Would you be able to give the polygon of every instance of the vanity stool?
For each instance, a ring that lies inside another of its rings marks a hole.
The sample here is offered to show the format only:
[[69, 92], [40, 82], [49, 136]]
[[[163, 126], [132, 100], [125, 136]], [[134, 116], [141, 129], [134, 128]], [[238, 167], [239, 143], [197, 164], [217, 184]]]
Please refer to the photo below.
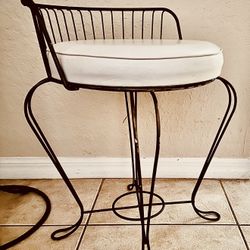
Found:
[[[51, 236], [53, 240], [60, 240], [72, 234], [80, 225], [84, 215], [95, 212], [112, 211], [122, 219], [133, 221], [140, 221], [142, 238], [141, 249], [150, 249], [150, 243], [149, 236], [151, 219], [161, 213], [166, 205], [190, 203], [197, 215], [207, 220], [216, 221], [220, 220], [220, 215], [214, 211], [203, 211], [197, 208], [195, 201], [196, 195], [211, 161], [235, 111], [237, 99], [235, 90], [229, 82], [220, 76], [223, 64], [223, 57], [222, 50], [215, 44], [205, 41], [183, 40], [180, 23], [175, 13], [167, 8], [148, 8], [74, 7], [43, 4], [38, 4], [30, 0], [21, 0], [22, 4], [30, 8], [47, 76], [31, 88], [26, 97], [24, 105], [25, 115], [30, 126], [80, 207], [80, 218], [74, 225], [54, 231]], [[98, 210], [85, 211], [80, 199], [33, 114], [31, 103], [32, 97], [37, 88], [48, 83], [59, 84], [68, 91], [78, 91], [84, 89], [91, 89], [101, 91], [124, 92], [130, 142], [132, 166], [132, 181], [128, 186], [128, 192], [123, 194], [116, 198], [109, 208]], [[228, 103], [225, 114], [206, 159], [189, 200], [175, 201], [164, 201], [162, 197], [154, 192], [160, 147], [160, 117], [156, 92], [186, 90], [216, 83], [223, 84], [228, 94]], [[154, 107], [156, 130], [156, 144], [150, 190], [146, 191], [143, 186], [137, 125], [137, 95], [142, 92], [146, 92], [151, 96]], [[176, 39], [166, 39], [167, 17], [172, 19], [176, 28]], [[137, 204], [130, 206], [118, 207], [117, 202], [130, 194], [136, 196]], [[139, 218], [133, 218], [122, 215], [119, 211], [138, 207]], [[157, 212], [152, 212], [153, 205], [158, 207]]]

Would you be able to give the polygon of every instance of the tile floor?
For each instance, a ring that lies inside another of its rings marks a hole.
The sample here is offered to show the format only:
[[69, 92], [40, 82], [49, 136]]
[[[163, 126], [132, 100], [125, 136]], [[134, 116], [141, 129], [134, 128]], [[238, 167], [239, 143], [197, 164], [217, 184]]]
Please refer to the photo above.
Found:
[[[204, 180], [196, 200], [197, 207], [204, 210], [214, 210], [222, 214], [219, 222], [209, 222], [197, 217], [190, 204], [186, 204], [166, 206], [163, 212], [157, 217], [153, 218], [150, 232], [151, 250], [173, 249], [180, 250], [238, 250], [249, 249], [250, 243], [250, 180]], [[79, 211], [69, 192], [61, 180], [0, 180], [0, 184], [16, 184], [33, 186], [45, 192], [52, 201], [52, 211], [45, 224], [29, 238], [12, 248], [18, 250], [48, 250], [52, 249], [69, 250], [73, 249], [86, 250], [141, 250], [141, 229], [137, 222], [129, 222], [119, 218], [111, 212], [97, 213], [85, 217], [82, 224], [75, 233], [66, 239], [59, 241], [50, 240], [50, 234], [57, 229], [69, 225], [77, 220]], [[43, 213], [44, 207], [43, 201], [34, 194], [20, 195], [14, 195], [0, 192], [0, 245], [16, 237], [29, 229], [40, 217]], [[131, 183], [130, 179], [76, 179], [72, 181], [84, 205], [85, 209], [110, 207], [113, 201], [118, 195], [127, 192], [127, 184]], [[195, 182], [194, 180], [157, 179], [155, 192], [161, 196], [167, 201], [180, 200], [188, 200]], [[136, 201], [134, 195], [130, 195], [118, 202], [118, 206], [125, 204], [132, 204]], [[119, 213], [132, 217], [137, 216], [137, 209], [133, 209]], [[144, 180], [144, 187], [149, 186], [149, 180]], [[153, 212], [157, 212], [156, 206]]]

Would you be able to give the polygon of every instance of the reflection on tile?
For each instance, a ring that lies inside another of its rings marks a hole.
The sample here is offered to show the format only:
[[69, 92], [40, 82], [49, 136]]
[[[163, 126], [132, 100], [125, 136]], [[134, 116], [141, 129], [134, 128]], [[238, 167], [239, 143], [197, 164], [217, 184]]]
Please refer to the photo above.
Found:
[[226, 181], [222, 181], [222, 183], [228, 196], [230, 202], [232, 206], [238, 221], [243, 224], [250, 224], [250, 180], [224, 180]]
[[[212, 250], [220, 250], [224, 249], [231, 250], [246, 250], [237, 226], [218, 226], [196, 225], [176, 226], [172, 225], [164, 226], [154, 226], [151, 227], [150, 241], [152, 249], [157, 250], [167, 249], [176, 250]], [[126, 250], [130, 249], [137, 250], [141, 249], [141, 230], [140, 226], [117, 226], [89, 226], [86, 231], [80, 246], [80, 250], [101, 250], [105, 249], [114, 250]]]
[[[214, 180], [204, 180], [197, 195], [196, 204], [199, 209], [206, 211], [214, 210], [221, 214], [221, 220], [215, 223], [228, 224], [235, 223], [225, 196], [219, 182]], [[158, 179], [156, 182], [155, 193], [159, 194], [166, 201], [190, 200], [192, 190], [195, 184], [195, 180], [188, 180]], [[193, 224], [200, 223], [198, 224], [211, 223], [199, 217], [194, 211], [191, 204], [180, 204], [176, 205], [172, 205], [166, 206], [162, 214], [152, 219], [152, 223], [189, 223]], [[127, 192], [127, 185], [131, 181], [127, 179], [109, 179], [105, 180], [96, 204], [95, 208], [110, 207], [115, 198], [123, 193]], [[93, 214], [89, 223], [98, 223], [102, 224], [109, 223], [121, 224], [132, 223], [119, 218], [111, 212], [106, 212], [104, 213]], [[121, 206], [127, 204], [132, 205], [136, 204], [136, 199], [134, 195], [127, 196], [117, 203], [117, 206]], [[132, 217], [138, 217], [138, 209], [132, 209], [134, 210], [120, 211], [119, 213]], [[144, 190], [149, 190], [149, 180], [144, 180]], [[160, 207], [154, 207], [153, 213], [158, 211]], [[156, 197], [153, 201], [160, 202]], [[145, 200], [148, 200], [148, 195], [145, 195]]]
[[[63, 250], [61, 249], [73, 250], [75, 249], [81, 232], [83, 227], [81, 227], [69, 237], [63, 240], [55, 241], [50, 238], [50, 234], [61, 227], [49, 226], [43, 226], [37, 231], [29, 237], [23, 241], [11, 248], [11, 249], [16, 250], [45, 250], [43, 249], [50, 250]], [[22, 226], [16, 227], [17, 226], [9, 227], [0, 227], [0, 246], [16, 238], [29, 229], [31, 227], [24, 226], [23, 228]]]
[[[0, 184], [15, 184], [33, 186], [45, 192], [51, 200], [52, 206], [51, 213], [45, 224], [57, 225], [74, 223], [79, 217], [79, 209], [71, 194], [62, 180], [0, 180]], [[32, 194], [22, 195], [15, 195], [2, 192], [0, 194], [0, 224], [7, 224], [16, 225], [20, 224], [27, 225], [36, 223], [44, 213], [45, 205], [42, 199], [36, 195]], [[90, 209], [96, 196], [101, 180], [97, 179], [76, 179], [71, 181], [84, 205], [85, 209]], [[86, 220], [87, 216], [83, 219]]]
[[250, 225], [248, 226], [242, 226], [241, 228], [245, 238], [249, 247], [250, 247]]

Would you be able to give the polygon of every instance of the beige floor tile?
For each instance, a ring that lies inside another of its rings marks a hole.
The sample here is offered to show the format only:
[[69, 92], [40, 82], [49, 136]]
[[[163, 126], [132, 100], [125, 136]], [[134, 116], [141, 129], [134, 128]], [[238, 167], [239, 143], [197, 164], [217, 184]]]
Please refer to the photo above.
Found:
[[238, 221], [243, 224], [250, 224], [250, 180], [231, 180], [233, 181], [225, 180], [227, 181], [222, 181], [222, 183], [228, 196], [230, 202], [232, 206]]
[[[198, 208], [205, 211], [214, 210], [221, 214], [221, 220], [215, 223], [228, 224], [235, 223], [227, 201], [220, 184], [219, 181], [211, 180], [205, 180], [202, 185], [198, 194], [196, 202]], [[196, 181], [192, 180], [173, 180], [159, 179], [156, 183], [155, 192], [164, 198], [165, 201], [190, 200], [192, 190]], [[189, 223], [193, 224], [200, 223], [212, 223], [199, 217], [194, 211], [191, 204], [180, 204], [178, 205], [172, 205], [166, 206], [162, 214], [152, 219], [152, 223]], [[121, 194], [127, 192], [126, 188], [130, 180], [126, 179], [108, 179], [105, 180], [96, 204], [96, 208], [106, 207], [110, 207], [116, 197]], [[107, 212], [103, 213], [93, 214], [89, 223], [105, 224], [106, 223], [123, 224], [132, 223], [128, 221], [122, 220], [111, 212]], [[129, 195], [116, 205], [121, 206], [127, 204], [132, 205], [136, 204], [136, 199], [134, 195]], [[134, 209], [132, 210], [122, 211], [119, 213], [133, 217], [138, 216], [138, 209]], [[149, 179], [144, 181], [145, 190], [149, 190]], [[153, 211], [158, 211], [159, 208], [155, 207]], [[155, 203], [160, 200], [155, 199]], [[148, 199], [147, 195], [144, 199]]]
[[245, 238], [249, 247], [250, 247], [250, 225], [248, 226], [242, 226], [241, 228], [243, 232]]
[[[217, 226], [195, 225], [187, 225], [179, 226], [170, 225], [166, 226], [152, 226], [150, 233], [151, 250], [161, 250], [165, 249], [178, 250], [240, 250], [245, 250], [246, 248], [238, 230], [237, 226]], [[137, 250], [141, 250], [141, 237], [140, 226], [89, 226], [86, 231], [79, 249], [82, 250], [102, 250], [106, 249], [113, 250], [126, 250], [130, 249]]]
[[[54, 225], [69, 224], [76, 222], [79, 217], [79, 208], [62, 180], [1, 180], [0, 184], [16, 184], [32, 186], [37, 188], [45, 192], [51, 200], [52, 208], [50, 215], [46, 222], [46, 224]], [[0, 224], [23, 225], [28, 225], [36, 223], [42, 215], [44, 213], [45, 205], [42, 199], [36, 195], [32, 194], [22, 195], [15, 195], [2, 192], [0, 194]], [[74, 186], [77, 191], [85, 209], [90, 209], [96, 196], [101, 180], [97, 179], [76, 179], [72, 181]], [[87, 216], [85, 216], [84, 221], [86, 220]]]
[[[50, 234], [61, 227], [49, 226], [44, 226], [40, 228], [36, 232], [26, 239], [10, 249], [15, 250], [53, 250], [63, 250], [61, 249], [70, 250], [74, 250], [78, 242], [82, 229], [81, 227], [69, 237], [65, 239], [59, 241], [55, 241], [50, 238]], [[29, 229], [29, 227], [25, 226], [24, 227], [20, 226], [19, 227], [13, 226], [15, 227], [0, 227], [0, 245], [10, 241], [16, 238]]]

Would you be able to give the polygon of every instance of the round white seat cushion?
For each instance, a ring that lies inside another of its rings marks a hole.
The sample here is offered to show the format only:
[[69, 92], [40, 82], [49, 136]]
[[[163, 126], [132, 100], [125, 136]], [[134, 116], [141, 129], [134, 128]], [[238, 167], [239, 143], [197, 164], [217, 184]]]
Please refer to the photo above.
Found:
[[[223, 57], [222, 50], [216, 45], [212, 43], [204, 41], [184, 40], [79, 40], [54, 44], [54, 48], [67, 79], [69, 82], [101, 86], [126, 87], [148, 87], [180, 85], [205, 81], [214, 79], [221, 74], [223, 63]], [[59, 79], [59, 76], [49, 51], [48, 55], [53, 77]]]

